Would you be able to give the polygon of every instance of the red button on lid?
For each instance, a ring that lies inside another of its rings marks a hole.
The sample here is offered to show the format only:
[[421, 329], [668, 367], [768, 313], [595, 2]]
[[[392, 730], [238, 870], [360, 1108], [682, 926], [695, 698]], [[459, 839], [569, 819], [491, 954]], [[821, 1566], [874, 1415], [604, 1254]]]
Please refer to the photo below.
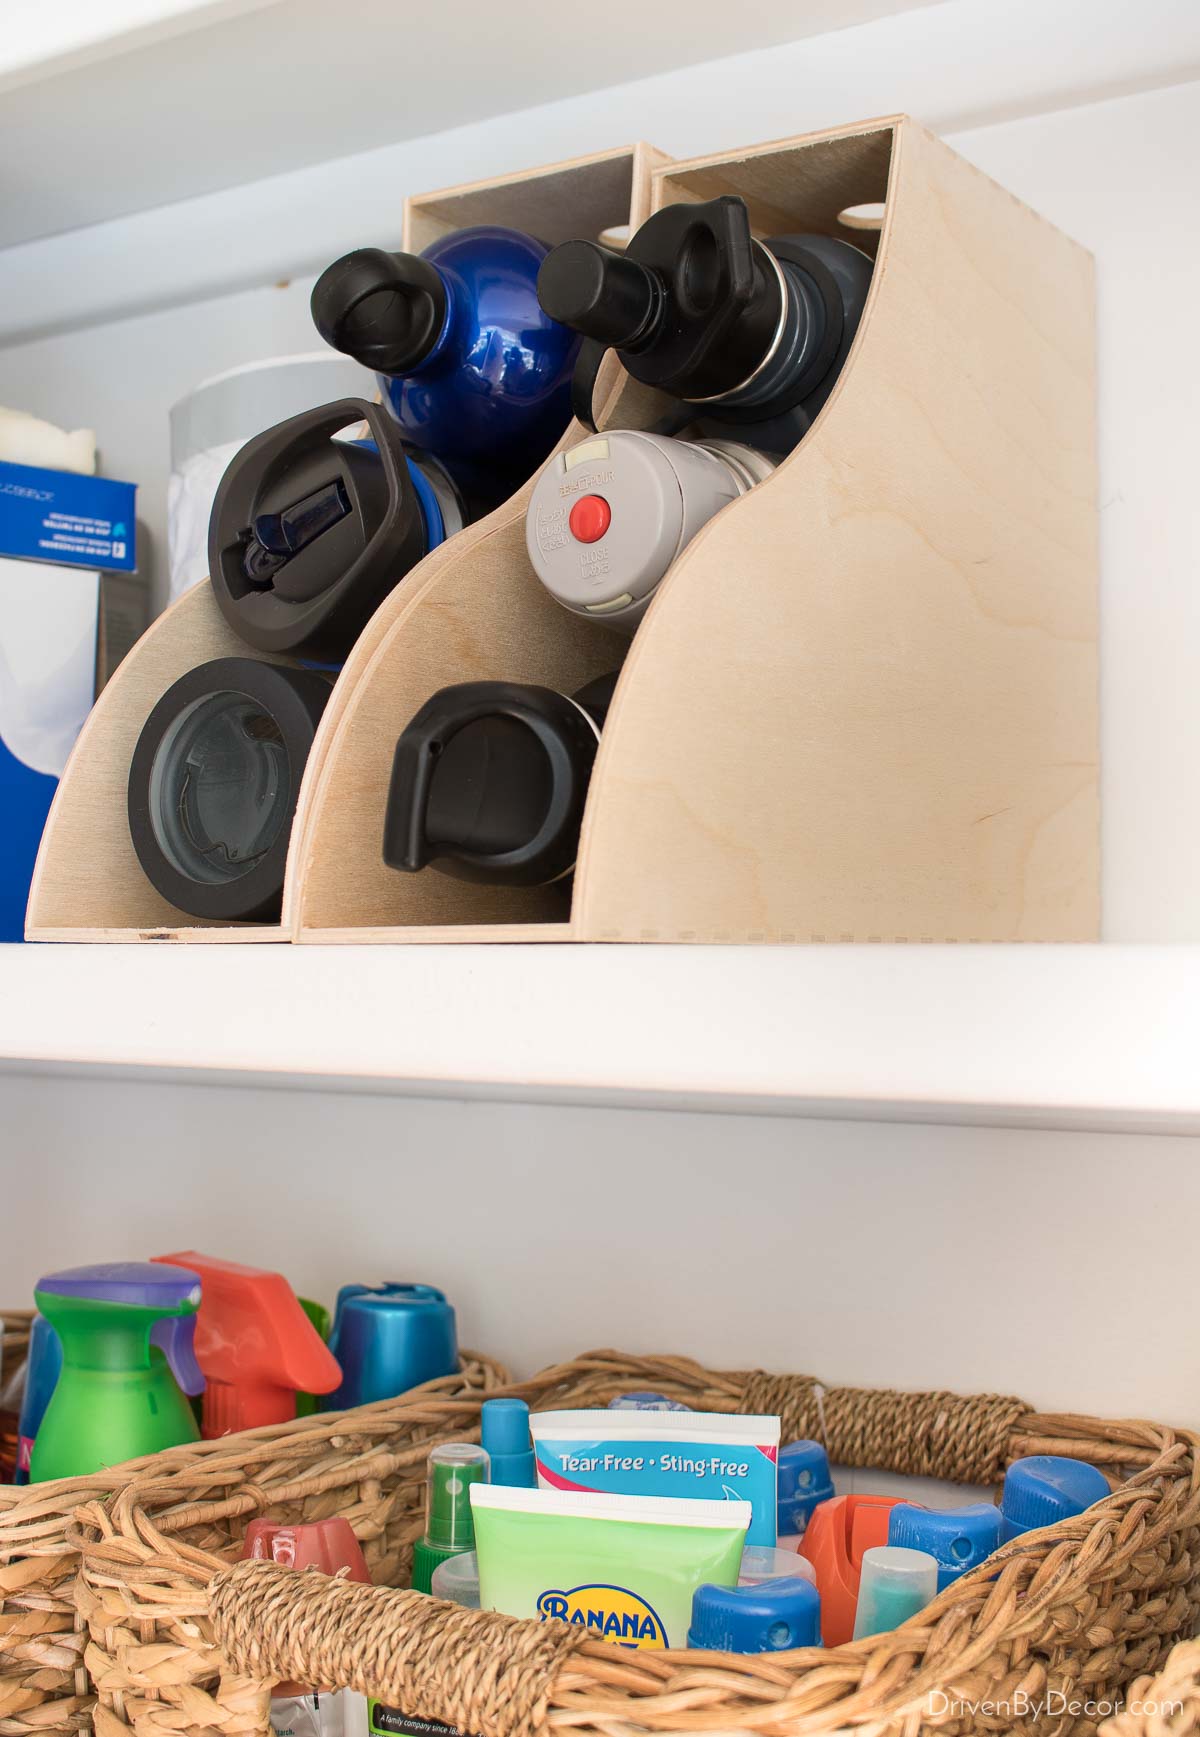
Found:
[[569, 528], [576, 541], [590, 544], [602, 538], [611, 524], [611, 509], [605, 497], [593, 494], [579, 498], [571, 509], [568, 520]]

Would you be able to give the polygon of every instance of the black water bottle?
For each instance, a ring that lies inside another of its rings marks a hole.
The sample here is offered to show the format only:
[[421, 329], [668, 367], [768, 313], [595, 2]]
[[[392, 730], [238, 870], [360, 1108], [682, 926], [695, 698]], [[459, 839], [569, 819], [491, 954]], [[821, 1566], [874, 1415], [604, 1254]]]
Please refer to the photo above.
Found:
[[[342, 661], [377, 607], [414, 566], [466, 522], [465, 509], [447, 474], [428, 456], [409, 452], [393, 419], [377, 406], [352, 397], [306, 411], [254, 437], [231, 460], [218, 486], [209, 522], [210, 577], [215, 600], [232, 628], [247, 645], [268, 653], [289, 653], [329, 664]], [[368, 440], [346, 439], [346, 433], [365, 421]]]
[[384, 828], [383, 853], [387, 866], [409, 873], [431, 866], [455, 878], [492, 885], [537, 886], [567, 879], [574, 867], [587, 789], [600, 735], [617, 678], [615, 674], [598, 679], [570, 698], [546, 687], [491, 681], [458, 684], [438, 691], [416, 714], [397, 742]]
[[623, 256], [586, 239], [567, 242], [550, 251], [539, 272], [538, 294], [546, 313], [585, 336], [574, 376], [575, 414], [593, 427], [592, 392], [604, 351], [612, 347], [631, 376], [693, 407], [701, 428], [740, 429], [739, 437], [767, 451], [785, 452], [795, 445], [832, 389], [859, 324], [871, 280], [872, 260], [847, 241], [815, 234], [780, 235], [761, 242], [752, 237], [747, 206], [739, 196], [723, 196], [706, 203], [671, 205], [656, 213], [636, 232]]

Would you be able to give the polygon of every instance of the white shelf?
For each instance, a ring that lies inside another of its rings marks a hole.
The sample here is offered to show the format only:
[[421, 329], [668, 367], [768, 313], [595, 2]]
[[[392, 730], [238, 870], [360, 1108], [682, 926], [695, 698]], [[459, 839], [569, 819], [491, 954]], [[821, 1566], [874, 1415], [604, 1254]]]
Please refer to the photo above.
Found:
[[1200, 1131], [1200, 947], [939, 947], [716, 948], [521, 946], [470, 947], [62, 946], [0, 948], [0, 1066], [10, 1070], [84, 1071], [425, 1095], [668, 1107], [830, 1117], [1050, 1127]]

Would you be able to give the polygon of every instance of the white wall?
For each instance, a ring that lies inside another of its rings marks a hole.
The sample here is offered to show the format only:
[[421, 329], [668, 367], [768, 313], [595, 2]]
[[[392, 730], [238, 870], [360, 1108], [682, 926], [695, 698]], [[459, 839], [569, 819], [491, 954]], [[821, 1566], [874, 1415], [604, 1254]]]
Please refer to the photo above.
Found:
[[1195, 1277], [1186, 1232], [1200, 1217], [1200, 1139], [895, 1126], [657, 1112], [443, 1102], [286, 1091], [0, 1076], [0, 1166], [4, 1205], [3, 1304], [18, 1306], [42, 1270], [100, 1258], [134, 1258], [187, 1246], [285, 1270], [302, 1293], [330, 1299], [346, 1279], [420, 1279], [442, 1284], [457, 1305], [463, 1342], [492, 1351], [520, 1373], [597, 1346], [691, 1354], [717, 1368], [763, 1367], [817, 1374], [830, 1382], [1014, 1393], [1043, 1408], [1134, 1415], [1200, 1428], [1200, 1392], [1194, 1343]]

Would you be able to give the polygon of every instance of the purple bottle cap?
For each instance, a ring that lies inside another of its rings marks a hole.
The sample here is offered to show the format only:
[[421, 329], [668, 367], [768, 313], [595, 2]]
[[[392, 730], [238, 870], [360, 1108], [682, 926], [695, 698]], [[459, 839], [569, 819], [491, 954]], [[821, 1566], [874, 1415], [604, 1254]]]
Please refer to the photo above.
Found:
[[79, 1298], [151, 1309], [175, 1310], [189, 1303], [196, 1307], [186, 1315], [170, 1314], [152, 1324], [149, 1343], [161, 1349], [183, 1393], [194, 1396], [204, 1391], [206, 1382], [194, 1352], [196, 1313], [200, 1300], [201, 1287], [198, 1275], [189, 1269], [164, 1263], [120, 1262], [77, 1267], [43, 1277], [35, 1287], [35, 1294]]
[[189, 1302], [199, 1306], [200, 1280], [197, 1274], [182, 1267], [146, 1262], [114, 1262], [81, 1266], [45, 1276], [35, 1285], [35, 1292], [150, 1308], [176, 1308]]

